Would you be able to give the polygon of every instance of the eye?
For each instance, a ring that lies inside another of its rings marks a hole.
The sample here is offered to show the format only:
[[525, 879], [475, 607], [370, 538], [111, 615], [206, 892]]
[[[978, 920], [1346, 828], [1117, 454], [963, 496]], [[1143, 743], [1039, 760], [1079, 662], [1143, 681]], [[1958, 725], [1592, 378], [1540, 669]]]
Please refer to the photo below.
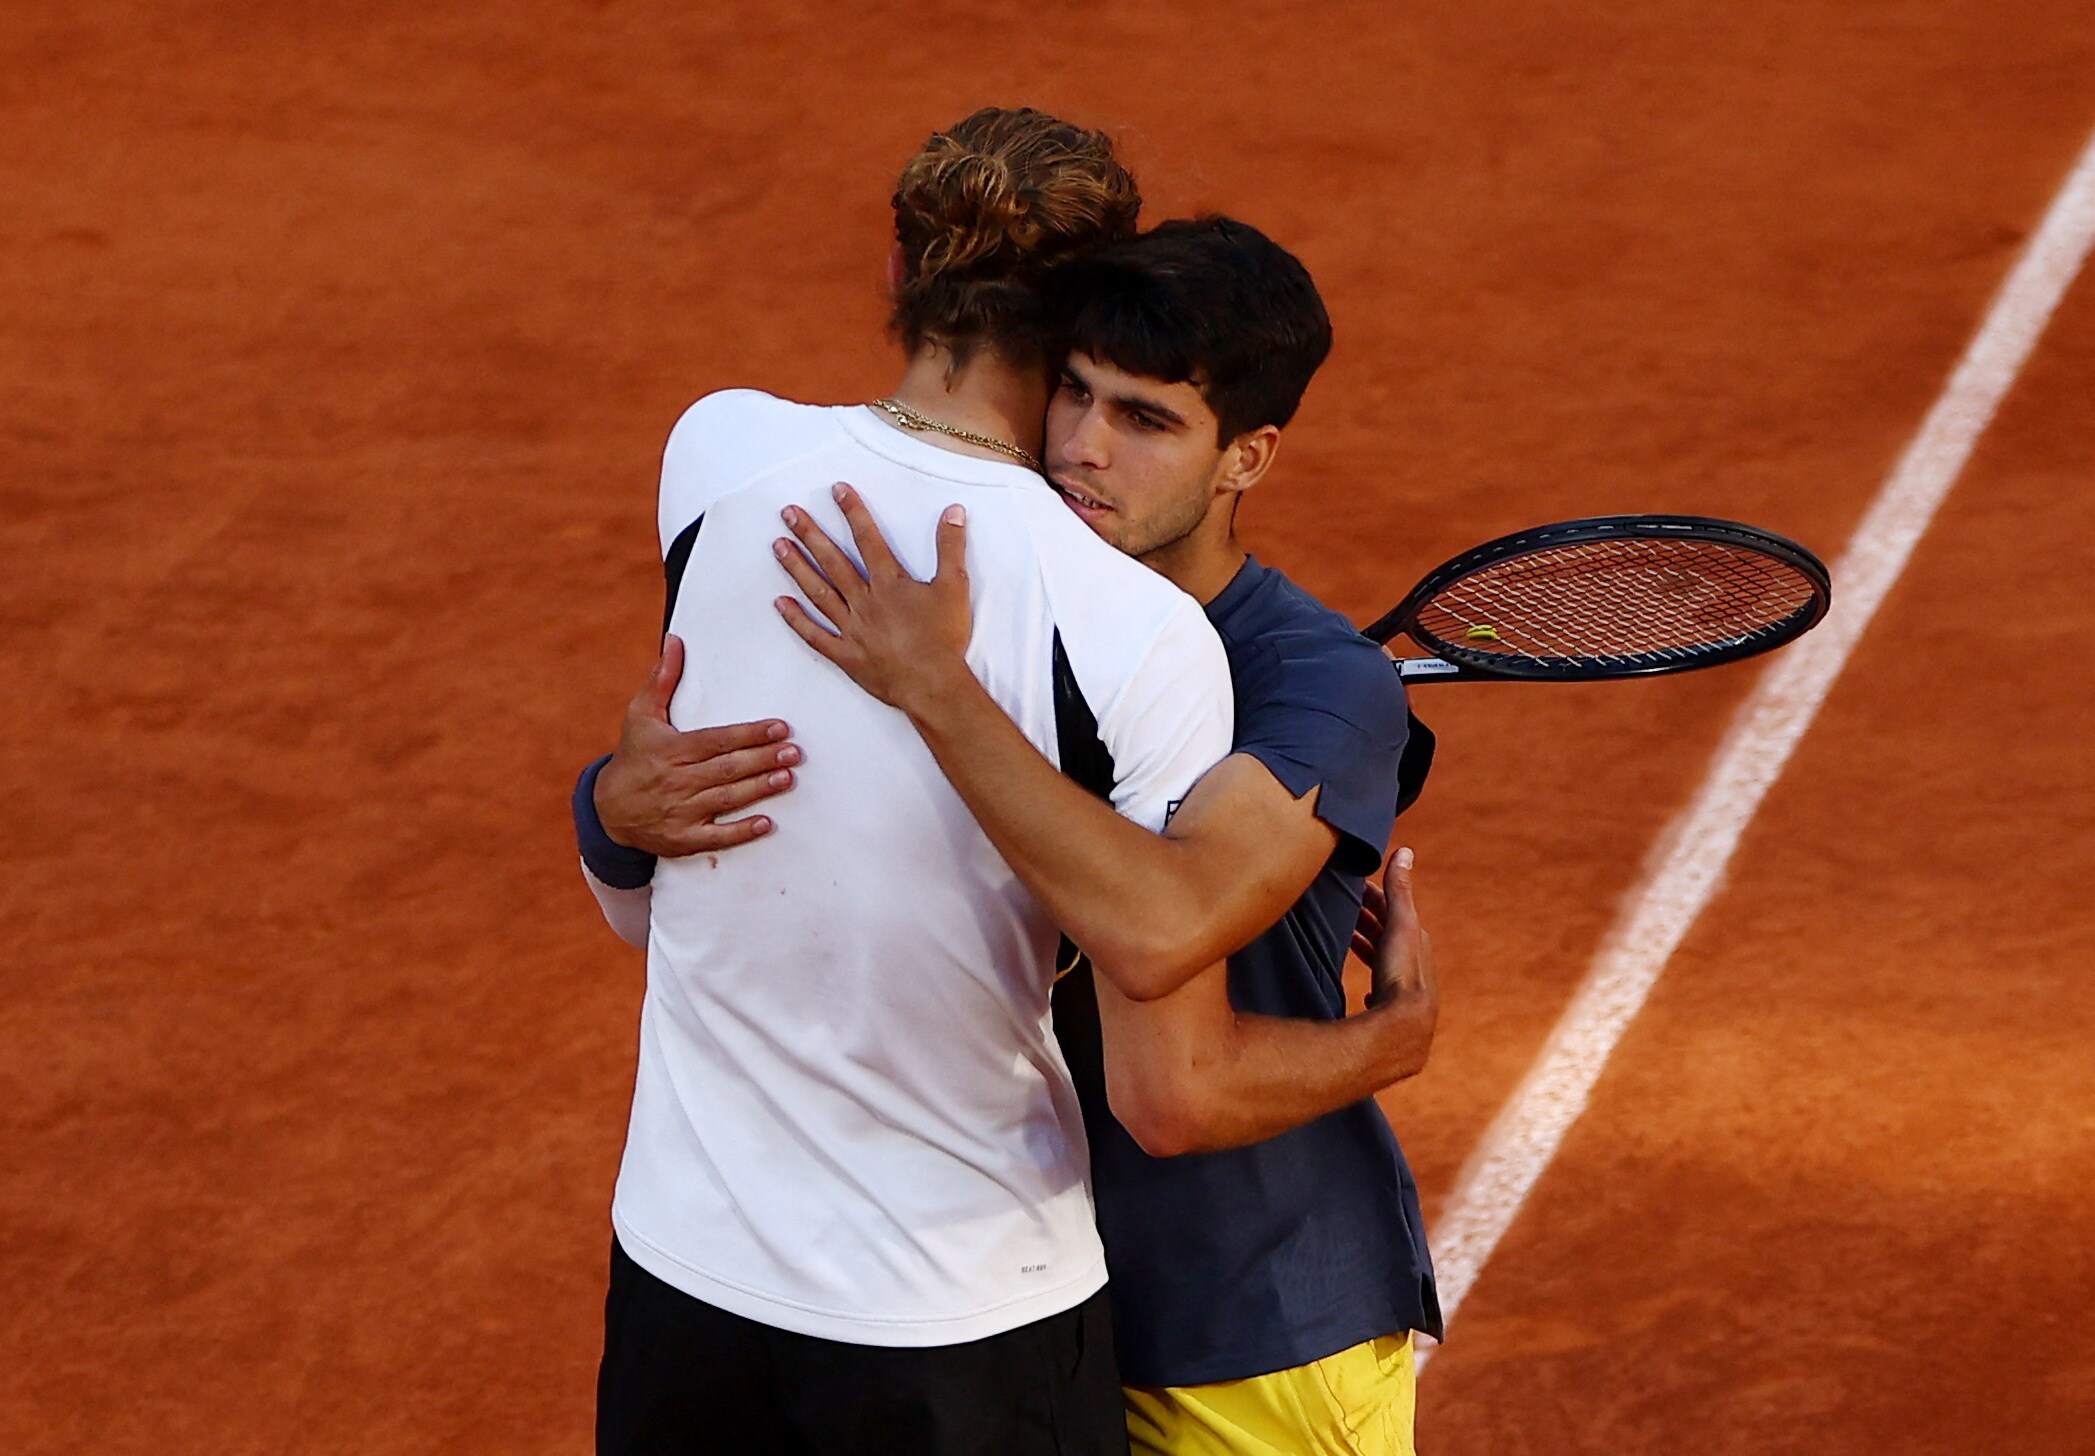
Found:
[[1065, 374], [1061, 377], [1060, 384], [1061, 391], [1076, 401], [1081, 402], [1088, 400], [1089, 396], [1082, 384], [1073, 375]]
[[1136, 429], [1149, 433], [1162, 432], [1165, 428], [1163, 421], [1151, 415], [1139, 411], [1131, 413], [1130, 418]]

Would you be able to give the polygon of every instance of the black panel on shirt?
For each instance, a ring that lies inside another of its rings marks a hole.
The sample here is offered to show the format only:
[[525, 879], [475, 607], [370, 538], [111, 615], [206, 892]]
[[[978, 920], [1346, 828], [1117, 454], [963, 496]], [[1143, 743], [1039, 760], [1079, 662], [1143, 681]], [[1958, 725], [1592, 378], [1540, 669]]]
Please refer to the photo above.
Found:
[[[1058, 950], [1052, 1000], [1054, 1030], [1079, 1097], [1089, 1140], [1094, 1143], [1107, 1132], [1100, 1119], [1108, 1120], [1101, 1030], [1092, 968], [1079, 949], [1064, 935]], [[1109, 804], [1118, 778], [1114, 760], [1099, 735], [1097, 721], [1075, 678], [1058, 631], [1053, 638], [1052, 681], [1060, 767], [1072, 780]]]
[[682, 582], [697, 537], [703, 525], [704, 517], [703, 512], [673, 539], [664, 559], [665, 601], [663, 616], [663, 635], [667, 635]]

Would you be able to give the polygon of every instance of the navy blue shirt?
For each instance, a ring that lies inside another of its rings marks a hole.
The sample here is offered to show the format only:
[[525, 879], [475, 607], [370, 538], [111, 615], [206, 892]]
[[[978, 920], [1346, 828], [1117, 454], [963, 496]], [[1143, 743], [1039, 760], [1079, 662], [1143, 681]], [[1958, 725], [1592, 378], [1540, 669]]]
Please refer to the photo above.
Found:
[[[1133, 1385], [1188, 1385], [1248, 1377], [1306, 1363], [1381, 1335], [1416, 1329], [1439, 1336], [1440, 1318], [1415, 1183], [1384, 1116], [1367, 1100], [1250, 1147], [1159, 1160], [1144, 1153], [1109, 1113], [1086, 1103], [1095, 1193], [1108, 1260], [1122, 1378]], [[1316, 813], [1340, 835], [1331, 859], [1281, 922], [1229, 959], [1230, 1001], [1242, 1012], [1327, 1020], [1344, 1017], [1343, 967], [1367, 875], [1378, 868], [1394, 824], [1408, 713], [1401, 683], [1383, 651], [1281, 574], [1252, 559], [1206, 608], [1230, 659], [1236, 708], [1235, 751], [1257, 758], [1296, 797], [1320, 787]]]
[[[1439, 1336], [1441, 1324], [1415, 1184], [1388, 1123], [1368, 1100], [1250, 1147], [1160, 1160], [1143, 1153], [1106, 1107], [1102, 1079], [1072, 1055], [1090, 1143], [1096, 1206], [1110, 1271], [1118, 1357], [1125, 1382], [1144, 1385], [1188, 1385], [1248, 1377], [1303, 1364], [1384, 1334], [1416, 1329]], [[1393, 828], [1408, 716], [1401, 682], [1381, 650], [1281, 574], [1251, 558], [1206, 610], [1226, 649], [1234, 686], [1237, 752], [1256, 757], [1296, 797], [1320, 787], [1316, 813], [1340, 834], [1335, 854], [1281, 922], [1229, 959], [1230, 1001], [1243, 1012], [1326, 1020], [1344, 1017], [1343, 967], [1367, 874], [1377, 869]], [[653, 861], [604, 837], [590, 798], [599, 761], [585, 772], [572, 804], [584, 855], [599, 878], [613, 884], [645, 884]]]

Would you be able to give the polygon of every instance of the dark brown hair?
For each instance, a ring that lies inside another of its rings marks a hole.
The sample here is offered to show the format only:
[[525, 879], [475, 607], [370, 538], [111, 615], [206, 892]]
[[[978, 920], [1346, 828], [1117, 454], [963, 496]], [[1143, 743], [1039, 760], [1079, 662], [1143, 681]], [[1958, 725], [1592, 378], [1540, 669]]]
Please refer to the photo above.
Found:
[[910, 353], [935, 342], [962, 364], [979, 348], [988, 348], [1015, 365], [1043, 363], [1055, 352], [1055, 329], [1042, 287], [1058, 263], [1133, 233], [1141, 203], [1134, 179], [1115, 158], [1110, 138], [1030, 108], [984, 108], [930, 138], [904, 168], [892, 198], [901, 262], [893, 303], [892, 328]]
[[1215, 215], [1163, 223], [1145, 234], [1096, 251], [1058, 272], [1053, 287], [1061, 302], [1061, 336], [1067, 347], [1139, 376], [1169, 383], [1192, 382], [1218, 418], [1218, 446], [1265, 424], [1282, 428], [1291, 420], [1312, 377], [1332, 349], [1332, 325], [1311, 276], [1298, 258], [1247, 223]]

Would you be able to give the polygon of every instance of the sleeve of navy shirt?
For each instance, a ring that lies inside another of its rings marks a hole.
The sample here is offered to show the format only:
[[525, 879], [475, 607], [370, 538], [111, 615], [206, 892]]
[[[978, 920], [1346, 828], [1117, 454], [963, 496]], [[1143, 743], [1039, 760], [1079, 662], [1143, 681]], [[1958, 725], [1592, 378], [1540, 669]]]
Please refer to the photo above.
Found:
[[617, 843], [605, 831], [594, 804], [594, 790], [597, 778], [611, 756], [607, 755], [588, 765], [581, 773], [570, 801], [580, 855], [589, 872], [605, 885], [619, 889], [638, 889], [651, 883], [657, 858], [650, 853]]
[[1242, 680], [1237, 683], [1238, 718], [1235, 751], [1257, 758], [1297, 799], [1320, 787], [1315, 814], [1340, 835], [1335, 864], [1342, 873], [1365, 876], [1378, 868], [1394, 828], [1399, 764], [1407, 738], [1408, 716], [1403, 684], [1380, 647], [1351, 631], [1311, 630], [1270, 631], [1232, 664]]

